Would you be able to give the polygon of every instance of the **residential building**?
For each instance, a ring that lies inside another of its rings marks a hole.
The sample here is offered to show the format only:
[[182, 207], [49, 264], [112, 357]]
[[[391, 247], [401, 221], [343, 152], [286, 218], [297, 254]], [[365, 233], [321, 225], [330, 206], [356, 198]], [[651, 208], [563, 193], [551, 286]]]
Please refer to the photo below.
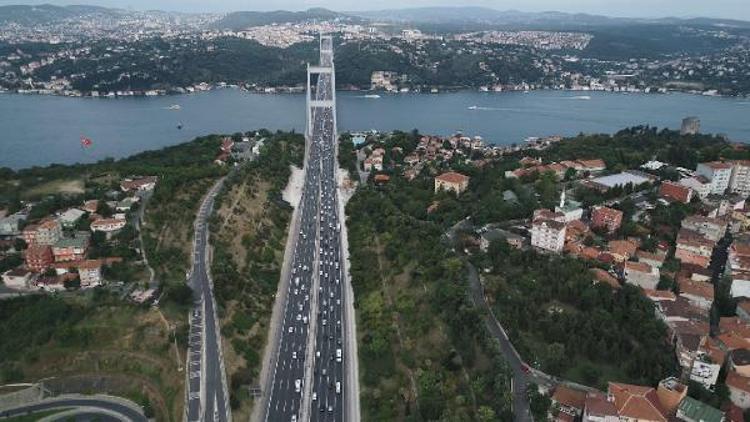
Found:
[[90, 227], [92, 231], [99, 231], [107, 233], [112, 233], [117, 231], [125, 227], [126, 223], [126, 219], [114, 219], [116, 218], [108, 219], [103, 218], [95, 221], [91, 223]]
[[732, 162], [733, 168], [730, 183], [730, 191], [743, 197], [750, 195], [750, 160], [737, 160]]
[[692, 199], [694, 192], [691, 187], [682, 185], [681, 184], [669, 181], [663, 181], [660, 186], [659, 192], [661, 197], [669, 200], [684, 203], [689, 203]]
[[78, 222], [86, 213], [79, 209], [74, 208], [70, 208], [59, 215], [58, 219], [64, 228], [72, 228], [76, 226]]
[[561, 384], [556, 387], [551, 399], [551, 407], [554, 413], [558, 413], [558, 420], [562, 420], [565, 418], [560, 418], [561, 414], [566, 415], [574, 419], [578, 419], [583, 413], [586, 400], [586, 392], [584, 391], [574, 389]]
[[710, 262], [714, 247], [716, 243], [697, 232], [692, 231], [684, 228], [679, 231], [676, 244], [675, 257], [683, 263], [696, 265], [703, 268], [707, 268]]
[[64, 262], [79, 261], [84, 259], [89, 245], [89, 241], [90, 237], [88, 233], [82, 232], [78, 232], [72, 237], [68, 237], [62, 238], [52, 246], [52, 250], [55, 262]]
[[93, 287], [101, 284], [102, 280], [101, 268], [102, 264], [99, 260], [87, 260], [80, 263], [77, 267], [82, 287]]
[[698, 383], [708, 390], [712, 390], [716, 384], [721, 370], [722, 364], [713, 361], [710, 357], [705, 354], [700, 354], [694, 359], [689, 378], [690, 380]]
[[19, 267], [6, 271], [2, 276], [2, 280], [4, 285], [9, 288], [16, 289], [24, 289], [28, 288], [34, 274], [30, 271], [24, 268]]
[[698, 281], [685, 277], [677, 276], [677, 283], [679, 287], [679, 295], [689, 301], [692, 305], [708, 311], [712, 306], [714, 299], [714, 287], [711, 283], [703, 281]]
[[705, 199], [711, 192], [711, 182], [707, 177], [700, 175], [696, 175], [698, 176], [683, 178], [678, 183], [683, 186], [690, 188], [701, 200]]
[[640, 250], [636, 250], [636, 256], [639, 262], [643, 262], [657, 268], [661, 268], [667, 256], [663, 254], [651, 253], [646, 251]]
[[614, 397], [596, 391], [587, 393], [585, 403], [585, 407], [582, 422], [620, 422], [618, 411], [614, 403]]
[[724, 422], [724, 413], [717, 409], [710, 406], [691, 397], [685, 397], [679, 405], [676, 414], [677, 419], [687, 422]]
[[51, 247], [48, 245], [36, 244], [32, 244], [26, 249], [25, 256], [26, 267], [33, 271], [40, 272], [44, 271], [47, 268], [53, 263], [53, 256]]
[[559, 253], [562, 252], [565, 241], [566, 227], [564, 223], [558, 221], [546, 219], [537, 219], [532, 222], [531, 239], [532, 246], [543, 250]]
[[591, 222], [592, 228], [604, 228], [609, 232], [614, 232], [621, 226], [623, 215], [622, 211], [603, 206], [597, 206], [592, 208], [591, 217]]
[[602, 283], [607, 285], [615, 289], [620, 289], [621, 286], [617, 279], [606, 271], [600, 268], [591, 268], [589, 271], [591, 272], [594, 278], [594, 284]]
[[90, 214], [93, 214], [97, 212], [99, 201], [97, 200], [88, 200], [83, 203], [82, 209], [86, 212]]
[[726, 222], [720, 219], [701, 216], [702, 215], [693, 215], [685, 218], [681, 223], [681, 227], [701, 234], [712, 241], [716, 242], [724, 236], [727, 226]]
[[636, 244], [629, 240], [613, 240], [608, 242], [607, 247], [611, 255], [614, 257], [617, 262], [623, 262], [628, 260], [636, 254], [637, 248]]
[[725, 381], [730, 393], [730, 399], [733, 404], [744, 410], [750, 409], [750, 378], [741, 376], [733, 370], [729, 370]]
[[26, 219], [26, 215], [21, 213], [17, 213], [1, 218], [0, 219], [0, 237], [9, 237], [16, 236], [21, 234], [21, 226]]
[[729, 358], [731, 365], [731, 369], [735, 371], [739, 375], [746, 377], [750, 377], [750, 350], [744, 348], [732, 350], [729, 354]]
[[62, 227], [59, 221], [52, 218], [48, 218], [41, 221], [40, 223], [27, 226], [23, 231], [23, 237], [28, 245], [36, 244], [41, 245], [52, 245], [58, 241], [62, 235]]
[[659, 382], [656, 393], [662, 408], [668, 415], [673, 415], [675, 414], [680, 403], [687, 395], [688, 389], [686, 385], [682, 383], [676, 378], [670, 377]]
[[693, 116], [689, 116], [682, 119], [680, 134], [683, 135], [695, 135], [699, 133], [700, 129], [700, 121], [698, 117]]
[[585, 171], [593, 172], [591, 173], [600, 172], [606, 170], [606, 163], [601, 159], [587, 159], [583, 160], [579, 160], [575, 161], [581, 166], [579, 167], [574, 167], [578, 170]]
[[609, 394], [614, 398], [614, 403], [621, 421], [634, 422], [668, 422], [668, 416], [663, 409], [654, 388], [650, 387], [610, 382], [608, 390]]
[[660, 274], [659, 269], [651, 266], [645, 263], [639, 262], [626, 261], [624, 265], [624, 276], [627, 283], [639, 286], [645, 289], [656, 289], [659, 282]]
[[149, 191], [154, 189], [158, 179], [156, 176], [145, 176], [147, 177], [133, 178], [128, 178], [121, 182], [120, 186], [122, 190], [126, 192], [135, 191]]
[[452, 191], [459, 195], [465, 191], [468, 187], [470, 178], [469, 177], [456, 172], [447, 172], [434, 178], [434, 188], [436, 193], [440, 191], [441, 189], [447, 191]]
[[733, 165], [729, 163], [718, 161], [712, 161], [714, 162], [699, 163], [696, 170], [697, 174], [706, 177], [710, 182], [710, 194], [723, 195], [729, 187], [729, 183], [731, 178]]

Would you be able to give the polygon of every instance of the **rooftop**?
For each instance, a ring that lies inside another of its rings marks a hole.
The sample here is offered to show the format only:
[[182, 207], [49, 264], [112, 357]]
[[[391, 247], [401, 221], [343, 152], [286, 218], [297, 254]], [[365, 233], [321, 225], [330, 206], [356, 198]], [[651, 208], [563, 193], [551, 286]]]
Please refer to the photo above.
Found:
[[705, 422], [721, 422], [724, 416], [723, 412], [697, 400], [696, 400], [691, 397], [685, 397], [681, 402], [678, 408], [678, 412], [691, 420]]
[[618, 186], [623, 186], [629, 183], [635, 186], [652, 181], [648, 177], [630, 172], [623, 172], [615, 174], [592, 179], [592, 181], [598, 184], [611, 188]]
[[456, 172], [448, 172], [440, 175], [435, 178], [438, 180], [443, 181], [449, 183], [455, 184], [467, 182], [469, 179], [469, 177]]

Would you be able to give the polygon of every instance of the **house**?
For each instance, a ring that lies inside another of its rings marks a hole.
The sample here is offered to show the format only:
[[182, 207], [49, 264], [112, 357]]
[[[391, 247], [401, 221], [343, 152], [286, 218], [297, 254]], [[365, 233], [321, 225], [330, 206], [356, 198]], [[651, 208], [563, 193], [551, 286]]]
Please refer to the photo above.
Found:
[[434, 189], [436, 193], [441, 190], [452, 191], [459, 195], [465, 191], [468, 187], [470, 178], [469, 177], [456, 172], [447, 172], [434, 178]]
[[9, 288], [16, 289], [25, 289], [29, 287], [29, 285], [33, 278], [34, 274], [30, 271], [24, 268], [19, 267], [6, 271], [2, 276], [2, 280], [5, 286]]
[[623, 215], [622, 211], [603, 206], [597, 206], [592, 208], [591, 217], [591, 224], [592, 228], [603, 228], [610, 232], [614, 232], [621, 226]]
[[596, 391], [594, 392], [588, 392], [586, 396], [585, 405], [582, 421], [585, 422], [620, 422], [618, 411], [614, 403], [614, 397]]
[[562, 252], [565, 241], [566, 227], [564, 223], [558, 221], [546, 219], [537, 219], [532, 222], [531, 239], [531, 246], [544, 250], [558, 253]]
[[602, 283], [611, 287], [615, 289], [621, 288], [621, 286], [617, 279], [606, 271], [600, 268], [593, 268], [589, 270], [594, 275], [594, 283]]
[[656, 422], [668, 422], [667, 415], [659, 401], [655, 388], [635, 385], [609, 382], [608, 393], [613, 397], [615, 406], [621, 421]]
[[677, 283], [679, 287], [679, 295], [689, 301], [692, 305], [708, 311], [712, 306], [714, 299], [714, 287], [711, 283], [703, 281], [696, 281], [686, 277], [677, 276]]
[[26, 267], [33, 271], [40, 272], [44, 271], [47, 268], [53, 263], [53, 256], [51, 247], [49, 245], [33, 244], [27, 248], [25, 255]]
[[614, 259], [619, 262], [623, 262], [631, 258], [636, 253], [637, 247], [634, 243], [628, 240], [613, 240], [608, 242], [608, 249], [612, 256], [616, 258]]
[[155, 176], [145, 176], [147, 177], [133, 178], [135, 179], [128, 178], [121, 182], [120, 186], [122, 191], [128, 192], [133, 191], [148, 191], [153, 190], [157, 182], [158, 178]]
[[728, 371], [725, 383], [729, 390], [730, 394], [730, 399], [733, 404], [744, 410], [750, 409], [750, 378], [739, 375], [736, 371], [731, 370]]
[[88, 200], [83, 203], [82, 209], [86, 212], [90, 214], [93, 214], [97, 212], [99, 201], [97, 200]]
[[732, 350], [729, 354], [730, 365], [731, 364], [730, 368], [738, 374], [744, 377], [750, 377], [750, 350], [744, 348], [742, 349], [738, 349]]
[[644, 295], [653, 302], [657, 303], [665, 301], [675, 302], [677, 297], [673, 292], [665, 290], [643, 289]]
[[640, 250], [636, 250], [636, 256], [639, 262], [643, 262], [657, 268], [661, 268], [664, 263], [666, 256], [662, 254], [651, 253], [646, 251]]
[[129, 212], [133, 205], [137, 204], [141, 199], [137, 196], [130, 196], [132, 197], [127, 197], [116, 203], [115, 210], [119, 212]]
[[673, 301], [664, 300], [658, 302], [656, 308], [656, 315], [666, 323], [670, 327], [674, 327], [674, 323], [679, 322], [684, 322], [697, 321], [706, 322], [710, 319], [708, 312], [700, 308], [695, 307], [686, 299], [682, 297], [678, 297]]
[[703, 268], [707, 268], [710, 262], [714, 247], [716, 242], [709, 239], [697, 232], [683, 228], [679, 232], [677, 238], [675, 254], [675, 258], [684, 263], [696, 265]]
[[556, 387], [551, 399], [551, 405], [555, 413], [567, 415], [575, 419], [579, 418], [583, 413], [585, 407], [586, 397], [586, 392], [584, 391], [574, 389], [561, 384]]
[[86, 214], [85, 211], [75, 208], [71, 208], [58, 215], [58, 219], [64, 228], [71, 228], [75, 227], [80, 219]]
[[729, 187], [733, 166], [731, 163], [716, 161], [713, 162], [699, 163], [696, 170], [696, 173], [703, 176], [710, 181], [710, 194], [723, 195]]
[[101, 268], [102, 264], [99, 260], [87, 260], [80, 263], [77, 267], [81, 283], [81, 287], [91, 287], [100, 285], [102, 280]]
[[694, 191], [691, 187], [682, 185], [681, 184], [669, 181], [663, 181], [660, 186], [659, 193], [662, 198], [669, 200], [687, 204], [693, 199]]
[[107, 233], [112, 233], [117, 231], [125, 227], [126, 223], [126, 219], [114, 219], [116, 218], [108, 219], [103, 218], [95, 221], [91, 223], [90, 227], [92, 231], [99, 231]]
[[724, 235], [726, 231], [727, 225], [725, 221], [715, 218], [711, 218], [698, 215], [693, 215], [685, 218], [681, 223], [681, 227], [698, 233], [715, 242], [718, 242]]
[[27, 226], [24, 230], [22, 234], [25, 241], [28, 245], [36, 244], [43, 245], [51, 245], [57, 242], [62, 235], [62, 226], [58, 220], [51, 218], [46, 218], [39, 223]]
[[391, 177], [385, 174], [378, 174], [374, 176], [374, 183], [377, 184], [384, 184], [389, 182]]
[[706, 353], [699, 353], [694, 360], [689, 377], [690, 380], [698, 383], [708, 390], [712, 390], [716, 385], [722, 367], [721, 363], [714, 362]]
[[581, 166], [581, 171], [588, 171], [593, 173], [602, 171], [606, 170], [606, 166], [605, 162], [601, 159], [588, 159], [584, 160], [576, 160]]
[[724, 413], [719, 410], [712, 407], [691, 397], [685, 397], [679, 405], [676, 414], [677, 419], [687, 422], [724, 422]]
[[688, 388], [685, 384], [681, 383], [677, 378], [669, 377], [659, 382], [656, 393], [662, 408], [666, 413], [668, 415], [674, 415], [676, 412], [681, 401], [687, 396]]
[[711, 192], [711, 181], [707, 178], [701, 175], [697, 175], [697, 176], [680, 179], [678, 183], [681, 185], [691, 189], [701, 200], [705, 199]]
[[22, 213], [17, 213], [1, 218], [0, 219], [0, 237], [7, 237], [16, 236], [21, 234], [21, 226], [26, 219], [26, 215]]
[[89, 241], [90, 237], [88, 233], [82, 232], [78, 232], [72, 237], [61, 238], [59, 241], [52, 246], [52, 250], [55, 262], [65, 262], [78, 261], [84, 259], [89, 245]]

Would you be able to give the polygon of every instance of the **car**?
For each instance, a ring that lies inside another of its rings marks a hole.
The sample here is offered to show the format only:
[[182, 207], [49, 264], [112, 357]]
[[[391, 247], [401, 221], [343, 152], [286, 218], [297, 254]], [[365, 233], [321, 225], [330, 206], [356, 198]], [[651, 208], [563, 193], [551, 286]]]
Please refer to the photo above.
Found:
[[293, 333], [294, 331], [294, 327], [290, 326], [288, 329], [289, 334], [290, 333]]
[[297, 359], [297, 352], [295, 351], [293, 352], [292, 353], [292, 359]]
[[317, 393], [313, 392], [312, 397], [312, 401], [316, 401], [317, 399]]
[[329, 405], [328, 410], [329, 413], [332, 413], [333, 411], [333, 406]]

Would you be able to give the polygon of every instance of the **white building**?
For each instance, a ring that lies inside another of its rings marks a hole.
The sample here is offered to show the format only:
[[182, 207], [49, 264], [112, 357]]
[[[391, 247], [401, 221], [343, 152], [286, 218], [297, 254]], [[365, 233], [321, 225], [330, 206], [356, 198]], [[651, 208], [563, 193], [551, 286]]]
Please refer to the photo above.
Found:
[[750, 161], [746, 160], [738, 160], [733, 162], [733, 168], [730, 181], [730, 191], [733, 193], [739, 194], [746, 198], [750, 193]]
[[545, 219], [539, 219], [532, 222], [531, 239], [531, 245], [543, 250], [559, 253], [562, 252], [564, 246], [566, 231], [566, 226], [564, 223], [557, 221]]
[[718, 364], [705, 361], [699, 358], [694, 360], [690, 376], [690, 380], [694, 381], [703, 385], [707, 389], [711, 390], [717, 382], [721, 366]]
[[697, 174], [704, 176], [711, 182], [710, 193], [719, 195], [724, 194], [729, 187], [730, 181], [732, 174], [733, 165], [730, 163], [715, 161], [713, 162], [699, 163], [696, 170]]
[[699, 176], [689, 177], [681, 179], [678, 183], [683, 186], [691, 188], [700, 199], [705, 199], [711, 192], [711, 181], [704, 176], [700, 175]]
[[34, 274], [30, 271], [25, 269], [20, 268], [16, 268], [6, 271], [2, 276], [2, 280], [6, 287], [14, 289], [27, 289], [32, 279]]
[[658, 268], [649, 265], [643, 262], [638, 262], [626, 261], [624, 267], [624, 274], [626, 282], [647, 289], [655, 290], [659, 282], [660, 272]]

